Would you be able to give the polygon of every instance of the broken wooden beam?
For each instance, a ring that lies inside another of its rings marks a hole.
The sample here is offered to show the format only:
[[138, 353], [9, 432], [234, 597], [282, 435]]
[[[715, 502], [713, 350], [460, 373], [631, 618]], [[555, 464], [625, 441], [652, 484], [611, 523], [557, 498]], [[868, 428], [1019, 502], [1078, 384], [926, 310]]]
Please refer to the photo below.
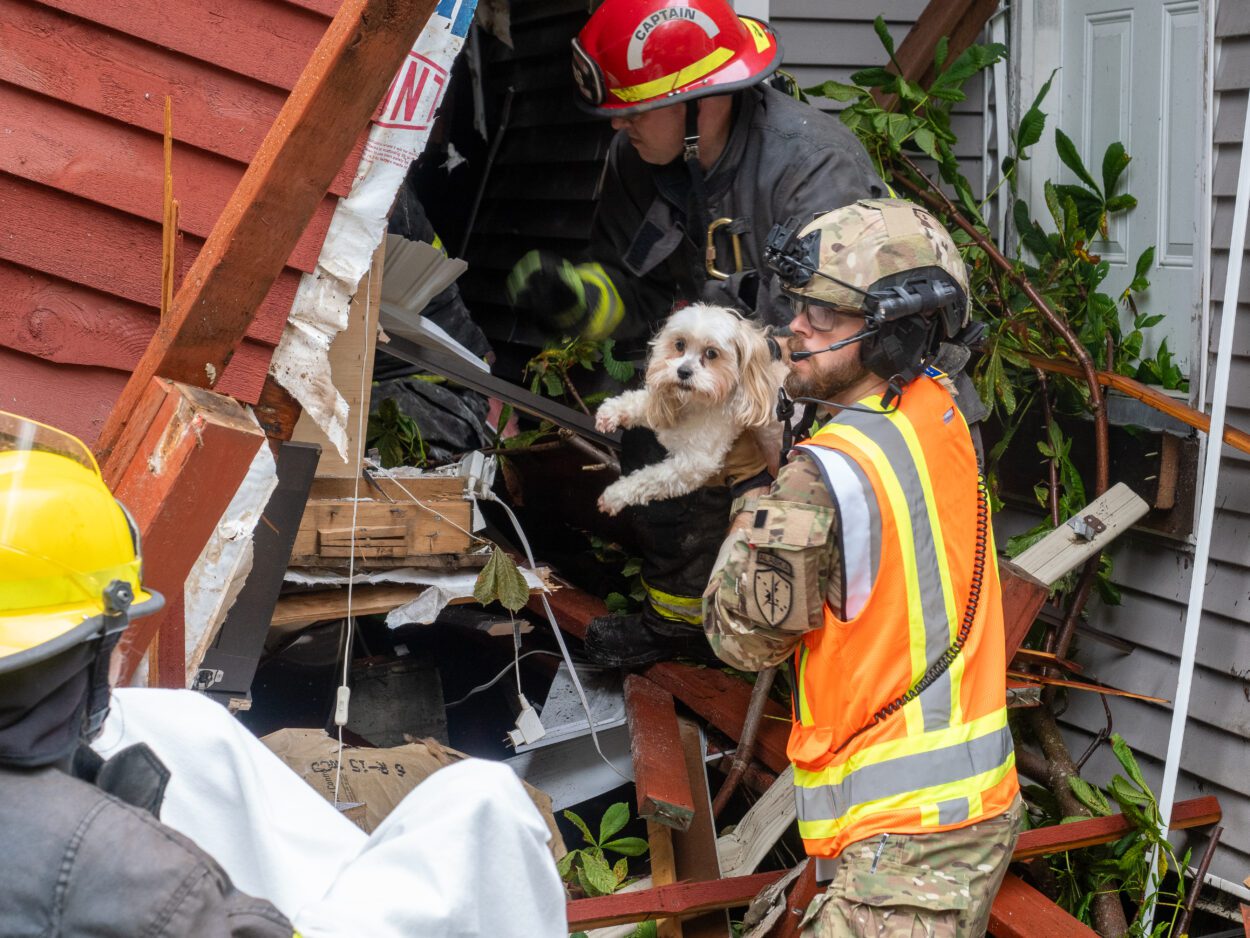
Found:
[[634, 893], [620, 893], [607, 896], [570, 901], [567, 906], [569, 931], [573, 931], [673, 916], [683, 916], [749, 904], [758, 892], [784, 875], [785, 871], [773, 871], [707, 882], [670, 884]]
[[[713, 726], [736, 741], [740, 739], [750, 701], [752, 686], [744, 680], [716, 669], [694, 667], [673, 662], [661, 662], [650, 666], [642, 672], [647, 678], [665, 689]], [[756, 758], [775, 773], [781, 773], [789, 764], [786, 749], [792, 716], [778, 703], [768, 699], [757, 733]]]
[[184, 279], [171, 307], [112, 409], [95, 447], [100, 463], [117, 471], [115, 450], [123, 430], [155, 375], [211, 390], [216, 385], [312, 215], [437, 4], [437, 0], [344, 0]]
[[1041, 934], [1050, 938], [1096, 938], [1097, 932], [1071, 915], [1046, 896], [1009, 871], [991, 907], [988, 934], [998, 938], [1035, 938]]
[[[1133, 823], [1122, 815], [1112, 815], [1038, 828], [1021, 832], [1012, 858], [1018, 861], [1112, 842], [1136, 829]], [[1214, 795], [1179, 802], [1174, 806], [1169, 830], [1180, 830], [1209, 825], [1220, 821], [1222, 813], [1218, 800]]]
[[150, 381], [120, 439], [124, 471], [110, 483], [115, 496], [130, 512], [140, 533], [144, 565], [144, 582], [164, 594], [167, 606], [158, 614], [135, 620], [119, 643], [120, 679], [126, 684], [155, 636], [161, 635], [148, 671], [162, 687], [185, 687], [186, 656], [182, 598], [185, 580], [239, 487], [265, 438], [262, 431], [239, 403], [221, 395], [157, 378]]
[[999, 571], [1004, 619], [1005, 659], [1009, 664], [1031, 629], [1050, 593], [1049, 585], [1028, 574], [1010, 561], [1000, 560]]
[[[685, 832], [675, 832], [672, 837], [678, 881], [718, 881], [722, 876], [712, 804], [707, 776], [705, 735], [697, 722], [683, 717], [678, 721], [683, 763], [694, 802], [694, 816]], [[710, 910], [681, 921], [682, 938], [731, 938], [730, 923], [725, 910]]]
[[808, 907], [823, 887], [816, 880], [816, 863], [810, 859], [806, 861], [802, 872], [785, 897], [786, 906], [783, 916], [769, 932], [769, 938], [799, 938], [801, 931], [800, 925]]
[[688, 829], [694, 816], [694, 804], [682, 749], [682, 742], [672, 695], [640, 675], [630, 674], [624, 680], [625, 709], [630, 734], [637, 799], [638, 815], [645, 820], [683, 831]]

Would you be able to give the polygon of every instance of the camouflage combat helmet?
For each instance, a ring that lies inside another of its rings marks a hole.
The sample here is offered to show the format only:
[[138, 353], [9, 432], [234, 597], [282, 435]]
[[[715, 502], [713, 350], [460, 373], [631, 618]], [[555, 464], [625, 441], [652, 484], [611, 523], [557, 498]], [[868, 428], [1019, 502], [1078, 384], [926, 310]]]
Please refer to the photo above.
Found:
[[[908, 201], [899, 199], [863, 200], [819, 216], [803, 228], [799, 234], [800, 241], [818, 232], [813, 261], [818, 272], [828, 276], [813, 276], [804, 283], [784, 286], [785, 292], [808, 303], [854, 309], [863, 308], [864, 296], [835, 281], [840, 280], [867, 292], [888, 278], [925, 268], [939, 268], [951, 277], [966, 298], [969, 280], [965, 266], [949, 233], [928, 211]], [[945, 323], [948, 337], [967, 324], [967, 305], [964, 301], [954, 322]]]

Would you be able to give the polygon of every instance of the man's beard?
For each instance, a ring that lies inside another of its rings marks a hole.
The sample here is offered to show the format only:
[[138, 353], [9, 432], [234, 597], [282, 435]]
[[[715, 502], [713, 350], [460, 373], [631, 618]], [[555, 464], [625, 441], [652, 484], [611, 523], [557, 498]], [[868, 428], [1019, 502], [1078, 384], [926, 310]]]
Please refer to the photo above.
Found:
[[[807, 376], [791, 370], [785, 379], [784, 388], [792, 398], [807, 397], [820, 400], [832, 400], [845, 391], [859, 384], [870, 372], [863, 364], [857, 349], [855, 357], [830, 365], [821, 362], [821, 353], [808, 359], [811, 368]], [[802, 345], [792, 339], [790, 345], [791, 352], [802, 350]]]

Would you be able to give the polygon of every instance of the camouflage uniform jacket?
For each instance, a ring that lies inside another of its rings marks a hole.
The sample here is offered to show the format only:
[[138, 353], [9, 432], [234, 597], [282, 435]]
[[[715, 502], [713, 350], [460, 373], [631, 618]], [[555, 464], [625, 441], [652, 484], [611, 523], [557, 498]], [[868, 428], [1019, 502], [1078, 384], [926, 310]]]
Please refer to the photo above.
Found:
[[[704, 595], [704, 629], [715, 652], [724, 662], [741, 669], [754, 671], [786, 661], [805, 633], [824, 626], [824, 603], [839, 610], [843, 593], [837, 511], [828, 488], [812, 458], [797, 450], [766, 494], [743, 509], [750, 514], [750, 526], [729, 536], [722, 546]], [[785, 583], [789, 589], [755, 589], [757, 583]], [[755, 577], [762, 570], [778, 572], [780, 577]]]

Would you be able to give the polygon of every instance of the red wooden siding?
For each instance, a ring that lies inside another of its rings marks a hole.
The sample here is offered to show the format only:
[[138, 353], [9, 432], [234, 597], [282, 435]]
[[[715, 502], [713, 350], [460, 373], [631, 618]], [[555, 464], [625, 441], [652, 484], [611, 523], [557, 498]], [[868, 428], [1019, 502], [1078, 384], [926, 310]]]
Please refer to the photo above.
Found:
[[[164, 97], [172, 99], [174, 192], [181, 203], [178, 278], [188, 269], [337, 8], [336, 0], [0, 0], [0, 406], [53, 423], [93, 441], [109, 408], [158, 324], [163, 169], [162, 140]], [[337, 199], [348, 191], [364, 140], [364, 134], [297, 245], [218, 388], [248, 403], [256, 402], [302, 273], [313, 270]]]

